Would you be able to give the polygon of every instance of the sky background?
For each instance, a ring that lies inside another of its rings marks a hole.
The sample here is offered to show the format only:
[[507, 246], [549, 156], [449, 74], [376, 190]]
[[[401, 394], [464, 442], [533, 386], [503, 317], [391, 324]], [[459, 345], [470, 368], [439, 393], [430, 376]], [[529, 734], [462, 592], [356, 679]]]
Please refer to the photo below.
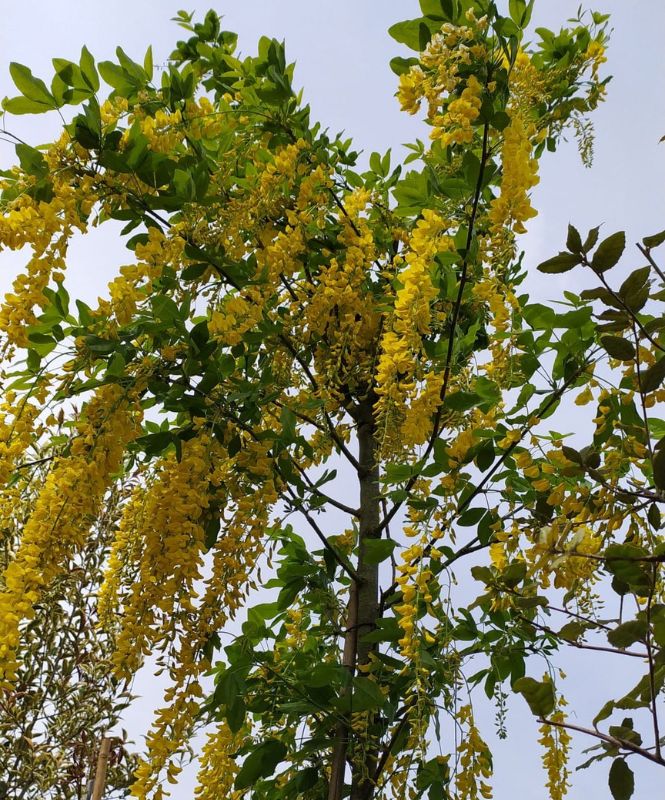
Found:
[[[575, 143], [563, 144], [556, 156], [546, 155], [541, 163], [541, 182], [532, 195], [539, 212], [522, 241], [530, 274], [526, 286], [534, 299], [549, 302], [561, 296], [562, 289], [580, 290], [579, 271], [560, 276], [541, 276], [534, 266], [562, 248], [569, 220], [583, 232], [602, 222], [606, 234], [623, 228], [630, 244], [665, 227], [665, 144], [658, 143], [665, 130], [665, 48], [661, 45], [665, 23], [665, 4], [660, 0], [600, 0], [592, 9], [611, 13], [613, 32], [606, 72], [615, 76], [609, 87], [607, 102], [594, 114], [597, 136], [593, 169], [582, 167]], [[401, 143], [428, 135], [418, 120], [402, 113], [394, 97], [397, 81], [387, 62], [402, 49], [386, 34], [390, 24], [419, 14], [417, 0], [337, 0], [325, 3], [300, 0], [227, 0], [214, 6], [225, 15], [224, 26], [239, 33], [239, 51], [252, 55], [260, 34], [286, 39], [288, 60], [297, 62], [295, 85], [303, 86], [314, 117], [335, 132], [343, 129], [368, 156], [374, 150], [399, 152]], [[187, 35], [168, 20], [183, 4], [172, 0], [116, 0], [112, 3], [33, 0], [0, 0], [0, 96], [16, 94], [7, 69], [11, 60], [29, 65], [38, 76], [51, 79], [50, 57], [76, 59], [84, 42], [98, 60], [112, 57], [117, 43], [139, 62], [149, 42], [153, 45], [155, 65], [164, 63], [176, 39]], [[535, 722], [523, 703], [511, 704], [508, 739], [495, 746], [495, 800], [511, 800], [518, 794], [534, 800], [546, 800]], [[71, 294], [93, 303], [129, 256], [109, 224], [85, 237], [77, 237], [70, 248], [68, 287]], [[564, 690], [585, 725], [616, 686], [632, 685], [623, 662], [632, 659], [590, 658], [585, 652], [583, 660], [567, 653], [564, 661], [569, 677]], [[58, 130], [56, 115], [6, 120], [9, 128], [33, 145], [51, 139]], [[606, 782], [609, 761], [598, 768], [574, 774], [570, 799], [610, 797]], [[150, 711], [160, 700], [155, 681], [145, 676], [136, 684], [145, 699], [125, 722], [134, 738], [139, 738], [149, 723]], [[577, 0], [537, 0], [533, 24], [557, 28], [578, 9]], [[662, 797], [662, 768], [634, 763], [638, 778], [635, 800]], [[5, 292], [25, 260], [23, 254], [0, 253], [0, 292]], [[616, 278], [641, 265], [638, 252], [629, 246]], [[190, 776], [171, 795], [177, 800], [190, 800], [193, 795]], [[13, 147], [0, 141], [0, 168], [15, 161]], [[189, 2], [184, 8], [203, 14], [211, 3]], [[490, 707], [483, 717], [490, 740], [493, 713]], [[583, 422], [570, 418], [570, 430]]]

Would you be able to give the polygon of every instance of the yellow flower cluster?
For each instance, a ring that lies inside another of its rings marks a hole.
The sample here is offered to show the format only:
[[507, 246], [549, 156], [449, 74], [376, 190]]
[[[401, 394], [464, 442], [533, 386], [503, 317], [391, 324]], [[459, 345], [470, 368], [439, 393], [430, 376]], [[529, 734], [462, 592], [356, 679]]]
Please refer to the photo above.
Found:
[[594, 80], [598, 78], [598, 72], [601, 65], [607, 61], [604, 45], [600, 41], [594, 40], [589, 44], [585, 53], [585, 58], [591, 62], [592, 72], [592, 76]]
[[[180, 462], [174, 455], [167, 456], [158, 467], [156, 477], [147, 491], [141, 486], [137, 491], [143, 496], [141, 516], [137, 516], [137, 502], [130, 502], [119, 524], [119, 539], [105, 581], [115, 585], [114, 572], [118, 551], [126, 551], [127, 541], [131, 537], [140, 559], [136, 580], [124, 600], [121, 618], [121, 628], [113, 661], [118, 676], [129, 680], [140, 666], [144, 654], [152, 651], [156, 645], [172, 642], [181, 617], [193, 611], [194, 585], [199, 578], [204, 546], [204, 532], [201, 522], [202, 514], [209, 504], [208, 487], [210, 479], [209, 436], [202, 431], [197, 436], [183, 443]], [[102, 586], [102, 597], [109, 591], [110, 586]], [[138, 523], [142, 526], [133, 532], [131, 526]]]
[[[381, 340], [381, 351], [376, 372], [377, 393], [379, 397], [377, 409], [385, 431], [384, 437], [388, 443], [398, 439], [398, 429], [406, 402], [415, 395], [417, 376], [417, 360], [423, 350], [423, 336], [430, 332], [432, 302], [438, 295], [432, 281], [431, 266], [436, 253], [454, 249], [454, 243], [449, 236], [443, 235], [449, 224], [434, 211], [425, 209], [411, 234], [408, 251], [404, 259], [406, 265], [398, 275], [399, 287], [395, 294], [393, 313]], [[426, 403], [431, 404], [431, 387], [434, 383], [433, 378], [428, 381], [430, 395]], [[419, 432], [406, 430], [411, 439], [418, 438]]]
[[15, 677], [21, 623], [33, 617], [34, 607], [44, 590], [83, 545], [112, 476], [120, 467], [126, 446], [138, 433], [139, 412], [117, 385], [105, 385], [100, 388], [88, 403], [83, 414], [76, 422], [77, 435], [72, 442], [69, 454], [56, 460], [39, 493], [31, 515], [24, 528], [17, 553], [6, 569], [0, 599], [0, 679], [10, 683]]
[[0, 250], [6, 248], [18, 250], [27, 245], [32, 248], [33, 253], [24, 271], [13, 281], [12, 292], [6, 294], [0, 310], [0, 330], [4, 332], [9, 342], [21, 347], [27, 346], [27, 327], [35, 323], [36, 319], [34, 308], [45, 306], [47, 301], [43, 293], [51, 278], [62, 280], [68, 241], [74, 230], [86, 231], [86, 216], [97, 198], [93, 178], [86, 177], [77, 182], [69, 181], [66, 170], [53, 180], [54, 197], [49, 201], [38, 201], [24, 193], [0, 210]]
[[[543, 746], [544, 750], [542, 757], [543, 765], [548, 775], [547, 784], [550, 800], [563, 800], [570, 786], [570, 771], [567, 767], [571, 740], [571, 736], [566, 729], [544, 723], [539, 729], [541, 736], [538, 741]], [[558, 710], [550, 716], [552, 722], [564, 723], [566, 718], [564, 711]], [[561, 697], [558, 705], [563, 706], [567, 702]]]
[[290, 607], [287, 612], [284, 624], [284, 629], [287, 634], [284, 639], [284, 647], [293, 652], [294, 650], [300, 649], [305, 642], [307, 637], [306, 628], [302, 623], [307, 621], [302, 608], [294, 607]]
[[260, 318], [262, 311], [260, 304], [256, 303], [250, 303], [244, 296], [228, 293], [222, 300], [219, 306], [211, 312], [208, 328], [211, 336], [221, 343], [230, 346], [234, 345], [241, 341], [244, 334], [253, 327]]
[[222, 798], [229, 800], [241, 800], [245, 795], [244, 791], [233, 789], [235, 778], [239, 769], [237, 762], [232, 756], [239, 748], [243, 739], [243, 733], [232, 733], [226, 722], [222, 722], [217, 727], [215, 731], [209, 734], [201, 755], [195, 794], [196, 800], [218, 800]]
[[372, 263], [377, 255], [372, 233], [366, 219], [363, 215], [370, 197], [366, 190], [357, 190], [346, 196], [344, 202], [345, 212], [339, 212], [340, 233], [338, 237], [340, 244], [344, 246], [344, 255], [332, 258], [321, 269], [318, 282], [307, 286], [311, 293], [300, 316], [298, 310], [303, 305], [301, 301], [293, 304], [294, 323], [299, 336], [315, 345], [315, 360], [317, 372], [326, 378], [327, 386], [322, 387], [322, 400], [334, 397], [339, 385], [346, 385], [353, 391], [358, 387], [370, 383], [374, 360], [374, 344], [379, 328], [380, 318], [371, 295], [364, 291]]
[[404, 409], [404, 416], [400, 431], [400, 441], [406, 447], [414, 447], [422, 444], [428, 440], [431, 434], [433, 417], [441, 403], [441, 392], [443, 384], [443, 373], [430, 370], [424, 376], [419, 386], [419, 391], [413, 398], [409, 406]]
[[475, 76], [471, 75], [466, 81], [466, 85], [460, 96], [449, 103], [444, 113], [434, 117], [431, 138], [435, 140], [440, 140], [443, 145], [470, 143], [474, 135], [473, 124], [479, 116], [482, 103], [481, 96], [484, 89]]
[[[595, 532], [587, 525], [575, 520], [570, 521], [564, 514], [554, 519], [549, 525], [541, 527], [532, 537], [536, 540], [524, 554], [530, 574], [535, 577], [543, 588], [548, 588], [553, 577], [554, 587], [570, 589], [582, 579], [588, 587], [592, 584], [599, 562], [593, 556], [599, 553], [602, 546], [602, 536]], [[552, 494], [549, 500], [555, 500], [557, 505], [563, 501], [563, 496], [552, 498]]]
[[535, 128], [526, 126], [518, 115], [512, 117], [510, 125], [504, 130], [504, 139], [502, 149], [502, 166], [503, 172], [500, 195], [492, 201], [489, 216], [494, 230], [499, 231], [508, 226], [514, 233], [526, 233], [524, 222], [538, 214], [531, 204], [528, 195], [529, 190], [538, 183], [537, 168], [537, 160], [532, 157], [531, 137], [535, 136]]
[[478, 20], [470, 17], [471, 26], [457, 26], [447, 23], [434, 35], [421, 55], [419, 63], [400, 76], [400, 83], [397, 95], [402, 109], [411, 114], [417, 113], [424, 98], [428, 104], [427, 117], [432, 126], [431, 139], [442, 141], [442, 145], [468, 143], [473, 139], [473, 124], [479, 116], [483, 87], [474, 74], [470, 75], [460, 90], [463, 79], [459, 77], [459, 66], [470, 65], [474, 59], [482, 59], [486, 54], [486, 47], [481, 40], [487, 27], [487, 19]]
[[[432, 571], [421, 563], [427, 544], [426, 534], [416, 542], [402, 552], [396, 582], [402, 595], [401, 603], [393, 607], [397, 617], [397, 622], [403, 634], [398, 641], [401, 652], [406, 660], [416, 662], [417, 667], [420, 634], [417, 628], [418, 622], [418, 607], [420, 603], [428, 604], [432, 602], [432, 596], [429, 585], [433, 577]], [[416, 536], [418, 532], [414, 526], [406, 526], [405, 530], [406, 536]], [[429, 643], [433, 642], [432, 636], [424, 632], [423, 636]]]
[[528, 119], [533, 114], [533, 110], [543, 101], [547, 93], [547, 85], [542, 72], [536, 67], [528, 54], [521, 49], [517, 55], [509, 77], [510, 97], [510, 109], [512, 113], [517, 115], [524, 119]]
[[172, 153], [184, 139], [186, 134], [183, 124], [182, 112], [178, 109], [174, 112], [169, 112], [159, 108], [154, 115], [147, 115], [139, 121], [141, 131], [148, 141], [151, 150], [162, 153]]
[[171, 759], [191, 734], [194, 722], [199, 712], [203, 690], [197, 677], [203, 671], [190, 652], [188, 659], [181, 654], [181, 674], [188, 674], [179, 690], [169, 689], [165, 694], [165, 698], [169, 705], [158, 711], [152, 728], [146, 736], [147, 757], [140, 762], [135, 774], [136, 779], [131, 788], [131, 796], [144, 800], [149, 797], [153, 800], [160, 800], [171, 795], [162, 784], [162, 771], [167, 782], [175, 785], [182, 768]]
[[458, 748], [459, 766], [455, 778], [457, 800], [477, 800], [481, 798], [488, 800], [492, 797], [492, 789], [487, 781], [492, 775], [492, 764], [490, 751], [474, 723], [473, 712], [470, 705], [463, 705], [458, 709], [456, 717], [458, 723], [466, 728], [466, 733]]
[[454, 440], [446, 447], [446, 452], [449, 458], [449, 465], [453, 468], [460, 466], [464, 461], [469, 451], [477, 442], [473, 432], [473, 427], [469, 426], [460, 431]]
[[208, 140], [213, 141], [217, 139], [224, 130], [233, 130], [236, 126], [236, 116], [229, 101], [233, 99], [227, 95], [219, 100], [219, 111], [216, 111], [209, 98], [203, 97], [196, 99], [189, 99], [186, 103], [185, 114], [188, 124], [188, 137], [194, 140]]
[[[228, 620], [233, 619], [253, 584], [252, 573], [264, 546], [265, 531], [277, 494], [271, 478], [256, 476], [265, 472], [266, 444], [261, 443], [246, 453], [242, 451], [230, 459], [214, 440], [201, 447], [206, 435], [202, 434], [186, 443], [192, 448], [187, 455], [183, 446], [183, 462], [189, 459], [189, 466], [179, 471], [175, 461], [162, 469], [179, 477], [169, 483], [172, 492], [165, 493], [159, 479], [146, 490], [144, 504], [151, 512], [145, 524], [153, 526], [152, 511], [173, 530], [173, 542], [181, 540], [177, 549], [163, 542], [175, 559], [173, 570], [159, 552], [152, 577], [147, 574], [141, 584], [156, 607], [143, 609], [145, 621], [162, 619], [166, 603], [172, 606], [178, 623], [169, 628], [166, 618], [162, 620], [162, 646], [171, 653], [170, 675], [172, 684], [165, 693], [166, 706], [157, 712], [152, 728], [146, 738], [147, 756], [138, 769], [132, 795], [142, 799], [160, 800], [167, 794], [160, 783], [162, 773], [174, 783], [178, 768], [173, 759], [185, 743], [196, 721], [202, 695], [200, 678], [211, 666], [202, 653], [211, 635], [220, 631]], [[221, 530], [213, 549], [209, 573], [198, 592], [173, 586], [176, 568], [186, 582], [199, 570], [202, 532], [196, 516], [203, 507], [202, 486], [206, 484], [225, 495], [225, 508], [221, 513]], [[185, 533], [180, 535], [164, 506], [172, 505], [176, 496], [189, 507], [180, 511]], [[176, 597], [182, 615], [169, 599], [149, 584], [169, 583], [171, 592], [181, 593]], [[153, 637], [153, 633], [139, 630], [136, 635], [144, 646]], [[117, 656], [116, 667], [123, 676], [128, 671]], [[132, 656], [127, 641], [126, 648], [133, 668]], [[187, 595], [193, 601], [200, 597], [199, 603], [186, 602]], [[180, 487], [175, 485], [180, 479], [185, 483]]]
[[259, 184], [262, 192], [272, 191], [274, 187], [284, 181], [293, 182], [300, 165], [305, 169], [305, 165], [300, 163], [302, 153], [306, 146], [306, 142], [302, 139], [297, 142], [283, 147], [275, 152], [272, 158], [266, 165]]
[[16, 392], [8, 391], [4, 395], [0, 408], [0, 483], [1, 491], [6, 488], [10, 477], [20, 459], [33, 442], [38, 434], [35, 430], [35, 421], [39, 415], [41, 409], [26, 398], [17, 399]]

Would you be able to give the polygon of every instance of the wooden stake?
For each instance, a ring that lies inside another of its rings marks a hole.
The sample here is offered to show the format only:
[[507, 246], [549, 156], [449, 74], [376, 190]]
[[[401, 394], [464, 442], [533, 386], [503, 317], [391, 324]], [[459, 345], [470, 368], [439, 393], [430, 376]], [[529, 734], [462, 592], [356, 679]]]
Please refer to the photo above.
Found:
[[93, 790], [91, 800], [102, 800], [106, 779], [107, 770], [112, 740], [112, 738], [104, 737], [101, 742], [100, 748], [97, 761]]

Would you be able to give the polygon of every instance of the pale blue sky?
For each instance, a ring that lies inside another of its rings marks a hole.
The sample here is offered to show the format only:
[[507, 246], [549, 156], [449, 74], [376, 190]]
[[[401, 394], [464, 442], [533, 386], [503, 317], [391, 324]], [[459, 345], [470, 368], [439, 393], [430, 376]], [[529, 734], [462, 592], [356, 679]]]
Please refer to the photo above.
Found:
[[[661, 45], [665, 23], [665, 4], [660, 0], [601, 0], [592, 8], [611, 12], [614, 31], [607, 70], [616, 76], [609, 87], [608, 100], [594, 116], [597, 129], [596, 157], [593, 170], [583, 169], [574, 144], [564, 145], [558, 155], [543, 158], [540, 184], [534, 192], [534, 204], [540, 211], [523, 242], [530, 268], [562, 247], [569, 220], [584, 230], [604, 221], [606, 230], [627, 229], [629, 243], [665, 227], [665, 145], [657, 142], [665, 132], [665, 48]], [[228, 0], [214, 5], [225, 17], [225, 27], [240, 33], [240, 51], [251, 54], [261, 33], [286, 39], [288, 60], [297, 62], [296, 85], [305, 87], [305, 97], [312, 104], [313, 116], [335, 131], [343, 129], [367, 152], [398, 148], [403, 141], [428, 135], [416, 120], [400, 112], [393, 96], [397, 82], [387, 63], [400, 49], [385, 32], [392, 23], [418, 14], [417, 0], [338, 0], [326, 3], [302, 0]], [[177, 0], [117, 0], [113, 3], [33, 0], [1, 1], [0, 54], [0, 96], [16, 94], [6, 67], [11, 60], [28, 64], [41, 77], [51, 76], [50, 57], [76, 58], [84, 42], [98, 59], [112, 58], [116, 43], [138, 58], [152, 42], [157, 65], [167, 57], [174, 41], [187, 35], [168, 21], [180, 7], [204, 12], [210, 4]], [[509, 716], [510, 738], [496, 747], [495, 799], [509, 800], [522, 795], [532, 800], [546, 800], [533, 718], [519, 703]], [[129, 255], [114, 238], [112, 228], [75, 241], [70, 252], [69, 292], [93, 301]], [[569, 696], [581, 711], [578, 723], [586, 724], [614, 684], [628, 677], [613, 661], [566, 656]], [[607, 797], [607, 762], [599, 769], [575, 775], [570, 800]], [[529, 290], [542, 301], [558, 297], [563, 288], [575, 288], [579, 275], [545, 276], [533, 272], [528, 282]], [[57, 117], [10, 119], [11, 129], [33, 144], [48, 140], [56, 130]], [[554, 28], [577, 10], [578, 0], [538, 0], [534, 23]], [[663, 778], [655, 767], [640, 767], [635, 800], [662, 796]], [[155, 684], [146, 680], [139, 687], [147, 695], [143, 707], [126, 721], [137, 733], [144, 730]], [[0, 252], [0, 291], [5, 291], [22, 258]], [[0, 166], [13, 162], [13, 148], [0, 142]], [[172, 793], [175, 800], [191, 800], [191, 785], [186, 782]], [[639, 266], [637, 258], [625, 262], [626, 270]], [[486, 718], [488, 730], [492, 730], [490, 708]]]

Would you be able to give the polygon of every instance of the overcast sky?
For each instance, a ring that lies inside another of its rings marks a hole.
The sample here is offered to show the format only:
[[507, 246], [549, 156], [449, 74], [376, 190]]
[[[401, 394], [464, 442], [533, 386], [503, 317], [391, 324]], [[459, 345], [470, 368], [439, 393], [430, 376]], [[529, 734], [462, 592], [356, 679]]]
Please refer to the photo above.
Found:
[[[625, 228], [630, 243], [665, 227], [665, 144], [657, 144], [665, 129], [665, 49], [661, 43], [665, 22], [664, 0], [599, 0], [596, 10], [611, 12], [614, 31], [606, 69], [615, 76], [609, 87], [608, 100], [594, 116], [597, 132], [594, 169], [582, 167], [574, 143], [562, 147], [558, 155], [543, 158], [540, 184], [534, 192], [534, 204], [540, 212], [523, 241], [529, 268], [562, 248], [569, 220], [584, 231], [603, 221], [607, 233]], [[228, 0], [217, 5], [226, 27], [239, 33], [240, 51], [253, 54], [258, 36], [266, 34], [287, 40], [287, 59], [297, 62], [296, 85], [305, 87], [305, 99], [311, 103], [313, 116], [334, 132], [344, 129], [368, 155], [373, 150], [399, 149], [400, 143], [427, 135], [416, 120], [400, 112], [394, 96], [396, 80], [387, 63], [400, 49], [385, 32], [392, 23], [418, 14], [417, 0], [337, 0], [327, 3], [302, 0]], [[175, 40], [187, 35], [168, 21], [182, 5], [176, 0], [117, 0], [110, 2], [24, 0], [20, 2], [0, 1], [0, 96], [17, 94], [6, 69], [11, 60], [29, 65], [38, 76], [51, 79], [50, 57], [76, 59], [84, 42], [98, 59], [111, 58], [118, 43], [138, 61], [152, 42], [156, 65], [165, 61]], [[511, 800], [518, 794], [534, 800], [546, 800], [533, 717], [519, 704], [509, 716], [510, 738], [495, 749], [495, 799]], [[68, 288], [72, 294], [93, 302], [128, 257], [110, 226], [75, 241], [70, 252]], [[585, 655], [584, 662], [568, 657], [566, 663], [570, 677], [566, 691], [581, 711], [578, 722], [584, 725], [610, 693], [613, 683], [626, 681], [626, 674], [608, 659], [591, 660]], [[599, 769], [576, 774], [570, 800], [609, 797], [606, 780], [608, 761]], [[53, 137], [57, 124], [57, 117], [9, 119], [10, 128], [34, 145]], [[537, 0], [534, 24], [556, 28], [577, 9], [578, 0]], [[527, 285], [535, 298], [552, 301], [577, 278], [532, 274]], [[640, 766], [635, 800], [662, 796], [663, 777], [657, 768]], [[5, 291], [24, 258], [0, 252], [0, 291]], [[128, 722], [138, 736], [147, 724], [147, 709], [160, 699], [153, 694]], [[0, 142], [0, 167], [14, 162], [13, 148]], [[175, 800], [191, 800], [191, 784], [186, 782], [172, 793]], [[185, 7], [203, 14], [209, 4], [190, 1]], [[640, 265], [637, 251], [625, 261], [625, 271]], [[147, 696], [154, 684], [145, 681], [139, 687]]]

